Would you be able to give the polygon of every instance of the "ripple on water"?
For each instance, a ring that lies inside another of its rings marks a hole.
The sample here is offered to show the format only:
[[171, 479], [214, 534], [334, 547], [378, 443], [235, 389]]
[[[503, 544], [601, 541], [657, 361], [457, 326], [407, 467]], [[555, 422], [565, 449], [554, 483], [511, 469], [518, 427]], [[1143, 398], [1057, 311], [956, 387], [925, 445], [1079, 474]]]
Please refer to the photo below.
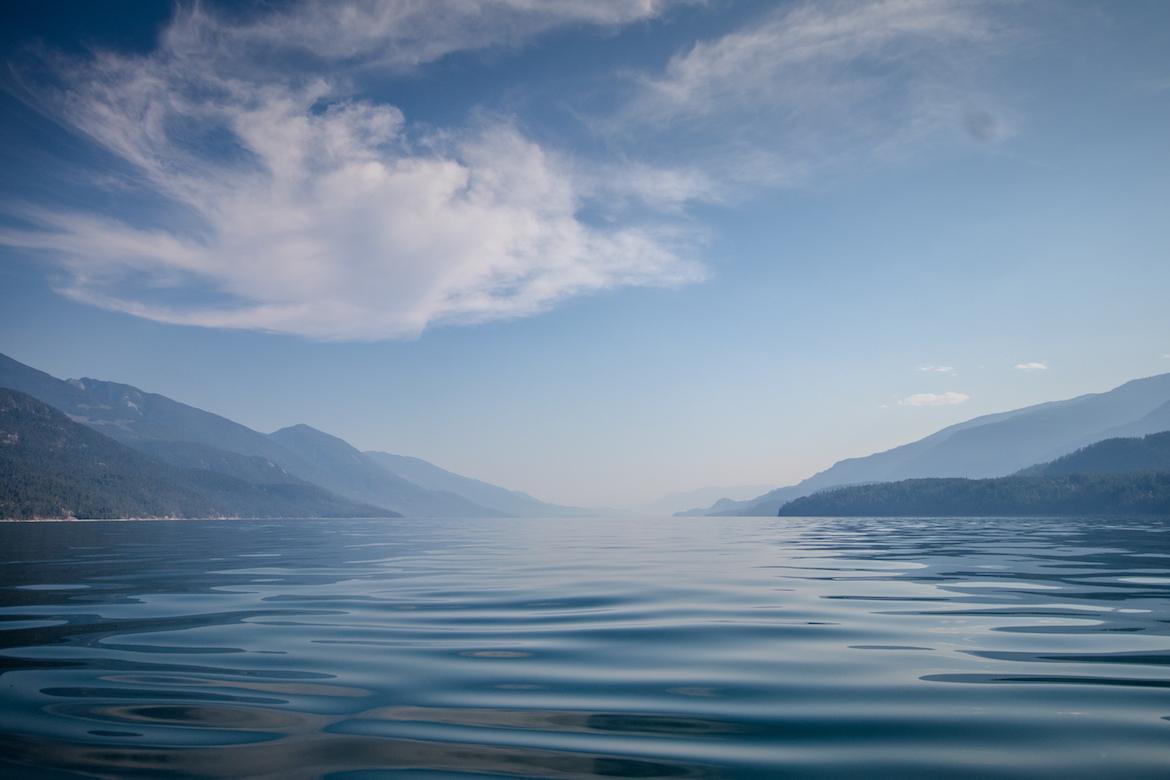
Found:
[[1167, 766], [1170, 721], [1170, 521], [1106, 525], [1096, 520], [626, 519], [512, 520], [17, 524], [0, 526], [0, 772], [17, 777], [49, 768], [86, 775], [297, 776], [371, 777], [388, 770], [421, 776], [620, 777], [799, 776], [836, 777], [1154, 777]]

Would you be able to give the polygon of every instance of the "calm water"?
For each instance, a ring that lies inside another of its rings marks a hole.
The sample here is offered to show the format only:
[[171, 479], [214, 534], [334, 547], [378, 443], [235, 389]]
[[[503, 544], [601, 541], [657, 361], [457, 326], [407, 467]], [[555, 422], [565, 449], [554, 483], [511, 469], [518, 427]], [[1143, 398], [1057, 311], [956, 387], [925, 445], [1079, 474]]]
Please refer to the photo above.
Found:
[[0, 777], [64, 776], [519, 777], [1164, 777], [1170, 775], [1170, 521], [1020, 520], [779, 520], [757, 519], [153, 522], [0, 525]]

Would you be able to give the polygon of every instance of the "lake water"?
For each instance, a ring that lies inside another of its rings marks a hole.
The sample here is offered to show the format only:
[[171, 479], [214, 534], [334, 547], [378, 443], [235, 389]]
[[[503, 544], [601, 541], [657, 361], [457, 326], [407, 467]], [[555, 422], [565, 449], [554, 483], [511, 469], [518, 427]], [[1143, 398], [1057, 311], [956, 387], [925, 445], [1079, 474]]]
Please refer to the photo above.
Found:
[[515, 777], [1170, 777], [1170, 521], [1062, 520], [715, 519], [106, 522], [0, 525], [0, 777], [72, 776]]

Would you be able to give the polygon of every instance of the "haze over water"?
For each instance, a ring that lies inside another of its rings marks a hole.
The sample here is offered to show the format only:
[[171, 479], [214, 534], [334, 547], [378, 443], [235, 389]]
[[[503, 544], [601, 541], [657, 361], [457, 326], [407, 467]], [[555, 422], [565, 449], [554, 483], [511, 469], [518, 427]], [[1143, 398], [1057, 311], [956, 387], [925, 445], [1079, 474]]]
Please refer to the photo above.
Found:
[[0, 677], [6, 705], [0, 715], [0, 772], [7, 776], [261, 776], [280, 777], [475, 776], [753, 777], [795, 772], [815, 777], [1154, 777], [1166, 771], [1170, 749], [1170, 522], [1113, 520], [591, 519], [573, 520], [122, 522], [0, 525]]

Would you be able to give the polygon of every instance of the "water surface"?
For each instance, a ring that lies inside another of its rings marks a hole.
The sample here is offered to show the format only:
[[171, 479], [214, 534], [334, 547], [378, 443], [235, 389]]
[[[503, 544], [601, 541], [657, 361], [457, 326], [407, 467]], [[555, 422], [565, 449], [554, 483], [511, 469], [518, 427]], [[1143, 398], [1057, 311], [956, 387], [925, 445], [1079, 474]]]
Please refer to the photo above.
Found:
[[113, 522], [0, 525], [0, 777], [141, 776], [394, 777], [1163, 777], [1170, 774], [1170, 520], [663, 519]]

